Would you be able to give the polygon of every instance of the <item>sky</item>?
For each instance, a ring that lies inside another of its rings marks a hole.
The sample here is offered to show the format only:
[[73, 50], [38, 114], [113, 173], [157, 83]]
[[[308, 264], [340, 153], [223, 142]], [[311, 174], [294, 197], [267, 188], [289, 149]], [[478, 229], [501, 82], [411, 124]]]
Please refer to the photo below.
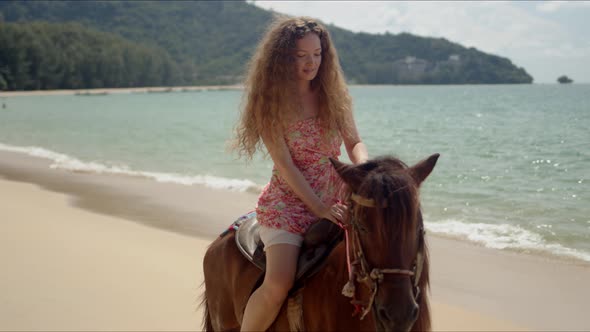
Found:
[[277, 1], [249, 0], [256, 6], [291, 15], [312, 16], [327, 24], [331, 24], [355, 32], [380, 33], [390, 32], [394, 34], [405, 32], [420, 36], [431, 37], [442, 37], [467, 47], [474, 47], [481, 51], [509, 58], [517, 67], [523, 67], [534, 79], [534, 83], [555, 83], [558, 76], [566, 75], [579, 83], [590, 83], [590, 1], [428, 1]]

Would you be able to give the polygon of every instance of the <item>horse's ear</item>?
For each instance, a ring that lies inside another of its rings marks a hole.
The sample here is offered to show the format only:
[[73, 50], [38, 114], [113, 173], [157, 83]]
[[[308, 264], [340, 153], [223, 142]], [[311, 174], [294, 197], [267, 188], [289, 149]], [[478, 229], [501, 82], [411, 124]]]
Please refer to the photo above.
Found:
[[419, 162], [413, 166], [409, 168], [409, 172], [419, 186], [429, 175], [432, 171], [435, 166], [440, 154], [436, 153], [425, 159]]
[[362, 164], [356, 165], [352, 165], [343, 163], [337, 160], [330, 157], [329, 159], [332, 164], [343, 180], [354, 192], [357, 191], [364, 178], [370, 171], [378, 166], [376, 163], [370, 161]]

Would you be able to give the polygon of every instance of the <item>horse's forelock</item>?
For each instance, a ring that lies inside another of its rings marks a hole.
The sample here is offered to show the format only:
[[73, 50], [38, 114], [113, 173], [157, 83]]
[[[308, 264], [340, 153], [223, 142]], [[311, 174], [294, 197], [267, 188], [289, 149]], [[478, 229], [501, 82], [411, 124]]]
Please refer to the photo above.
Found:
[[382, 156], [374, 158], [370, 161], [378, 165], [377, 169], [388, 172], [394, 172], [404, 170], [408, 168], [408, 167], [404, 162], [397, 158], [393, 156]]
[[405, 248], [415, 248], [417, 236], [417, 228], [416, 221], [419, 208], [417, 188], [410, 174], [406, 171], [407, 167], [404, 163], [393, 157], [383, 157], [372, 160], [380, 165], [369, 173], [363, 180], [356, 193], [367, 198], [374, 199], [378, 206], [375, 208], [361, 208], [365, 210], [359, 212], [366, 217], [371, 211], [365, 209], [371, 209], [376, 220], [365, 220], [365, 222], [377, 222], [380, 224], [374, 226], [384, 238], [394, 242], [395, 247], [403, 253], [402, 258], [407, 265], [413, 258], [414, 250], [409, 250]]

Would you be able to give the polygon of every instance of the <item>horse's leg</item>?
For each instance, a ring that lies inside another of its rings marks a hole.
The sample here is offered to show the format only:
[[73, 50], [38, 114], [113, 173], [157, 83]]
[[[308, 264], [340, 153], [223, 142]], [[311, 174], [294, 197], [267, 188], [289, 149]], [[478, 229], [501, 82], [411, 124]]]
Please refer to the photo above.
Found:
[[[233, 264], [225, 258], [224, 246], [225, 248], [228, 236], [220, 238], [217, 238], [210, 246], [205, 254], [203, 261], [203, 268], [205, 284], [206, 304], [206, 311], [209, 315], [209, 322], [214, 331], [225, 331], [239, 326], [232, 311], [227, 309], [232, 308], [231, 301], [231, 289], [226, 288], [229, 268], [228, 265]], [[225, 264], [220, 264], [220, 262], [225, 262]]]
[[205, 255], [203, 263], [207, 303], [209, 316], [213, 330], [220, 331], [239, 330], [243, 312], [252, 288], [262, 272], [251, 263], [246, 260], [236, 247], [234, 234], [233, 232], [221, 238], [217, 238], [208, 249]]

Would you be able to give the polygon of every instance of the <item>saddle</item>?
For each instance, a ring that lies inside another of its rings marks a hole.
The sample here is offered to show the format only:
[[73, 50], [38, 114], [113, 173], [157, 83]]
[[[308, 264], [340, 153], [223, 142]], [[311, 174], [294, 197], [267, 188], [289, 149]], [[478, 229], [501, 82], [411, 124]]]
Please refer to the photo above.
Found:
[[[333, 249], [343, 239], [343, 230], [329, 220], [323, 219], [312, 225], [304, 237], [298, 261], [295, 279], [295, 285], [293, 289], [299, 288], [304, 280], [318, 272], [323, 266], [325, 260]], [[230, 228], [236, 230], [235, 240], [238, 248], [245, 257], [256, 266], [264, 272], [266, 263], [266, 257], [264, 253], [264, 245], [260, 239], [259, 232], [260, 225], [257, 221], [255, 212], [251, 212], [237, 219]]]

